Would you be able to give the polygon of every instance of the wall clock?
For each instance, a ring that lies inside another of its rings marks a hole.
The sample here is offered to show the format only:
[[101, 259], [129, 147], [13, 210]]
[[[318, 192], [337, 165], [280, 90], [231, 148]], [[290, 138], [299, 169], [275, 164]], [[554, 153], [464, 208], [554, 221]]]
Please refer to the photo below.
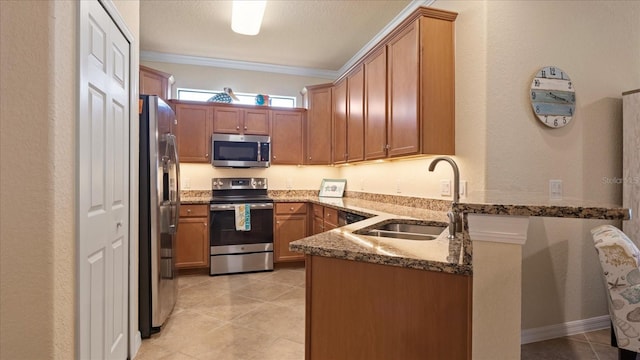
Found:
[[541, 122], [547, 126], [553, 128], [559, 128], [568, 124], [571, 120], [574, 114], [575, 108], [575, 91], [570, 77], [563, 71], [559, 68], [554, 66], [545, 66], [538, 71], [531, 84], [530, 99], [533, 111]]

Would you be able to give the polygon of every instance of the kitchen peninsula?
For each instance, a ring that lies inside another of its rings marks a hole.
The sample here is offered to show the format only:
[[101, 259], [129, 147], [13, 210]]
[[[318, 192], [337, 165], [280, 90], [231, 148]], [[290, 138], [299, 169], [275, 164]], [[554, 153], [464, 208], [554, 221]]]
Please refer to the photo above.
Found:
[[[521, 280], [521, 248], [526, 239], [529, 216], [592, 219], [628, 220], [631, 215], [629, 209], [581, 201], [543, 201], [541, 196], [484, 192], [455, 205], [454, 209], [463, 214], [464, 231], [444, 248], [451, 249], [457, 246], [458, 251], [436, 260], [437, 250], [429, 254], [428, 245], [419, 245], [423, 252], [402, 252], [392, 239], [381, 244], [374, 238], [353, 233], [359, 229], [401, 214], [394, 212], [291, 243], [290, 249], [306, 253], [307, 281], [307, 359], [350, 353], [355, 356], [386, 353], [394, 356], [418, 354], [425, 356], [469, 359], [520, 358]], [[443, 220], [444, 212], [440, 208], [436, 219], [426, 216], [414, 218], [422, 220]], [[430, 256], [431, 268], [416, 266]], [[446, 232], [433, 242], [447, 243]], [[358, 336], [349, 336], [343, 329], [355, 330]], [[405, 335], [394, 339], [393, 332]], [[422, 327], [426, 323], [434, 326]]]

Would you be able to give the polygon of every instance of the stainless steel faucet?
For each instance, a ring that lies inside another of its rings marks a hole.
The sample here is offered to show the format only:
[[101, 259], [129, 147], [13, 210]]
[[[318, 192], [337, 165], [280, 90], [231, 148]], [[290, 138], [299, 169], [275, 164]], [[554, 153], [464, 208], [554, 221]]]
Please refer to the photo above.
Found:
[[[454, 160], [448, 157], [436, 157], [430, 164], [428, 168], [430, 172], [434, 171], [436, 165], [441, 161], [446, 161], [452, 166], [454, 175], [454, 188], [453, 201], [452, 205], [459, 204], [459, 187], [460, 183], [459, 174], [459, 169], [457, 165]], [[455, 238], [455, 234], [462, 231], [462, 219], [458, 213], [452, 209], [447, 214], [449, 221], [449, 239]]]

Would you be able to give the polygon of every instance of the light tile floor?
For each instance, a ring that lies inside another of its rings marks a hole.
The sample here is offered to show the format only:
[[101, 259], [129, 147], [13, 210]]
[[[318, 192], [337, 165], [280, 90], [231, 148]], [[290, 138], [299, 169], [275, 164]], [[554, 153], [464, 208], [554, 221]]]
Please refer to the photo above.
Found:
[[177, 302], [173, 312], [160, 332], [143, 341], [135, 360], [156, 360], [209, 359], [224, 360], [228, 359], [249, 360], [257, 359], [298, 360], [304, 359], [304, 326], [305, 276], [303, 267], [298, 269], [279, 269], [273, 272], [254, 273], [211, 277], [207, 275], [195, 275], [178, 277], [179, 289]]
[[[180, 277], [178, 299], [174, 310], [161, 332], [143, 341], [135, 360], [228, 360], [269, 360], [304, 360], [304, 325], [305, 277], [303, 268], [293, 269], [280, 269], [270, 272], [222, 276], [194, 275]], [[521, 360], [567, 359], [576, 360], [588, 359], [603, 360], [617, 359], [617, 351], [609, 345], [609, 329], [597, 331], [523, 345]]]

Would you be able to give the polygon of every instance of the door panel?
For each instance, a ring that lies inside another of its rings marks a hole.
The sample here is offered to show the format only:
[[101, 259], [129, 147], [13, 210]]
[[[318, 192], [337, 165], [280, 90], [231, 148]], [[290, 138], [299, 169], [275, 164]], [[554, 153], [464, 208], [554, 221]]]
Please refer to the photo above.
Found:
[[104, 358], [125, 359], [127, 355], [128, 326], [129, 184], [129, 118], [130, 114], [129, 67], [129, 57], [130, 45], [98, 1], [80, 2], [80, 78], [78, 138], [79, 147], [78, 194], [79, 217], [78, 221], [79, 235], [79, 322], [78, 326], [79, 358]]

